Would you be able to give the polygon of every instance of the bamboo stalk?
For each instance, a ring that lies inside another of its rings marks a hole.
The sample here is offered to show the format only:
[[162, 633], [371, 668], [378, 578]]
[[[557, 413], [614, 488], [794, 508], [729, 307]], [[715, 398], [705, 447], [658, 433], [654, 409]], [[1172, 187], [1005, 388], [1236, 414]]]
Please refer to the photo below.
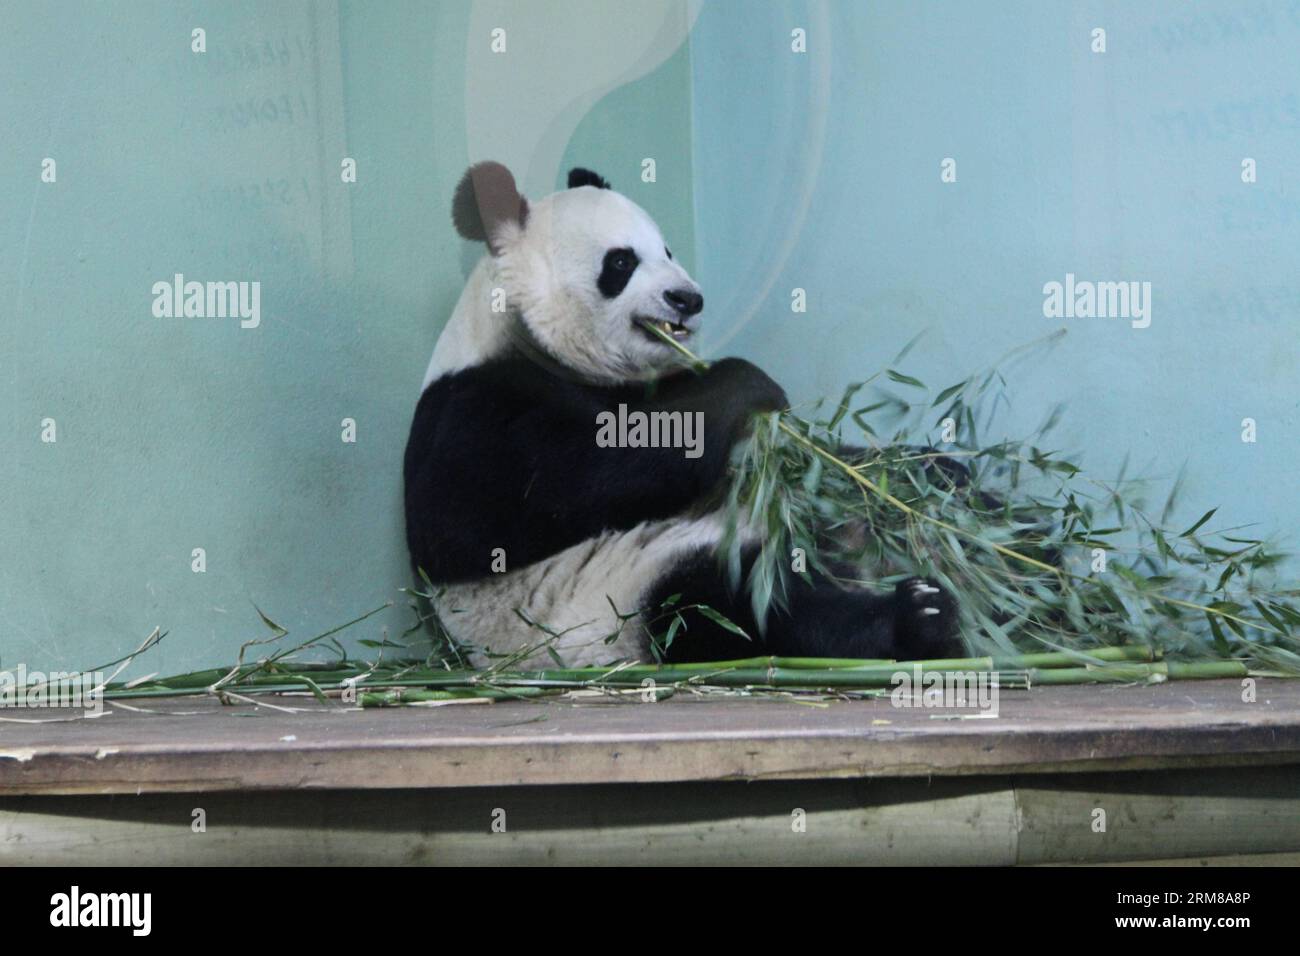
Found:
[[1236, 678], [1248, 676], [1250, 672], [1244, 661], [1219, 661], [1173, 662], [1160, 661], [1151, 663], [1115, 664], [1100, 668], [1072, 668], [1033, 670], [1028, 671], [1028, 684], [1055, 685], [1106, 682], [1141, 682], [1146, 681]]
[[527, 687], [511, 688], [479, 688], [428, 690], [413, 688], [397, 688], [381, 692], [366, 692], [358, 695], [358, 704], [363, 707], [377, 707], [400, 706], [407, 703], [479, 699], [491, 700], [531, 699], [565, 692], [560, 690]]
[[1109, 663], [1131, 661], [1150, 662], [1160, 655], [1148, 647], [1123, 646], [1119, 647], [1104, 647], [1078, 652], [1040, 652], [1015, 655], [1001, 655], [941, 660], [927, 660], [896, 662], [893, 669], [920, 667], [924, 670], [1026, 670], [1038, 668], [1072, 668], [1098, 661]]
[[[1171, 662], [1151, 659], [1148, 648], [1101, 648], [1092, 655], [1099, 663], [1081, 667], [1079, 655], [1054, 652], [1037, 654], [943, 660], [900, 662], [852, 667], [793, 667], [771, 666], [712, 668], [676, 668], [654, 665], [618, 669], [592, 668], [484, 675], [480, 673], [431, 673], [400, 680], [379, 680], [359, 686], [358, 701], [363, 707], [395, 706], [408, 702], [483, 698], [492, 700], [533, 699], [584, 689], [641, 690], [648, 679], [665, 686], [679, 684], [702, 687], [802, 690], [869, 690], [898, 686], [899, 676], [918, 672], [942, 677], [986, 673], [996, 675], [999, 685], [1006, 688], [1114, 682], [1138, 682], [1245, 677], [1254, 672], [1242, 661]], [[194, 696], [212, 693], [205, 688], [126, 688], [104, 692], [105, 699]], [[301, 683], [265, 684], [253, 687], [229, 686], [223, 690], [262, 694], [303, 692]], [[337, 692], [342, 686], [323, 685], [324, 691]]]
[[[1027, 671], [1033, 669], [1070, 669], [1096, 662], [1153, 661], [1153, 651], [1140, 647], [1105, 647], [1086, 652], [1055, 652], [899, 662], [878, 659], [790, 658], [777, 656], [672, 665], [638, 665], [541, 670], [518, 672], [444, 671], [394, 665], [394, 677], [368, 669], [323, 671], [313, 666], [306, 667], [304, 675], [259, 673], [226, 685], [224, 689], [263, 693], [287, 693], [317, 687], [325, 691], [343, 690], [354, 680], [357, 691], [374, 692], [431, 687], [450, 692], [461, 690], [467, 694], [497, 686], [544, 688], [633, 687], [646, 681], [724, 685], [764, 683], [770, 674], [787, 686], [796, 686], [800, 682], [821, 686], [882, 686], [900, 671], [947, 672]], [[119, 684], [105, 689], [105, 700], [209, 694], [210, 681], [198, 679], [213, 674], [213, 670], [192, 675], [182, 675], [132, 688]]]

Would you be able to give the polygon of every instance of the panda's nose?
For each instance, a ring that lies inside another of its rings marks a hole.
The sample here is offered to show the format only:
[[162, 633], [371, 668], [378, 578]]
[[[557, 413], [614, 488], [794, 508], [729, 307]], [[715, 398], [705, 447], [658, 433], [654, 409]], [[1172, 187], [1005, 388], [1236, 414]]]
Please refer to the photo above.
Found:
[[680, 315], [684, 317], [692, 316], [701, 312], [703, 307], [703, 296], [697, 291], [689, 289], [670, 289], [663, 293], [664, 300]]

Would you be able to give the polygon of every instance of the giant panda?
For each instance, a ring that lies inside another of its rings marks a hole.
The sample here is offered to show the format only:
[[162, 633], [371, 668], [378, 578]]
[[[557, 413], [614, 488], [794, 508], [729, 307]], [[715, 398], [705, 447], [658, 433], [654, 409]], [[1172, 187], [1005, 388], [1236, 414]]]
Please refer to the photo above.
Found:
[[[566, 189], [529, 203], [504, 165], [488, 162], [470, 167], [454, 192], [451, 218], [461, 236], [487, 245], [434, 349], [413, 419], [404, 461], [406, 531], [412, 565], [435, 585], [434, 607], [447, 632], [480, 663], [486, 650], [528, 667], [559, 659], [571, 667], [649, 657], [654, 610], [679, 607], [685, 622], [663, 654], [669, 661], [716, 660], [763, 655], [913, 659], [958, 653], [956, 600], [932, 580], [909, 578], [885, 593], [844, 586], [815, 574], [798, 578], [785, 608], [756, 621], [748, 595], [734, 591], [717, 555], [725, 527], [719, 504], [732, 448], [747, 436], [755, 414], [787, 406], [783, 389], [750, 361], [727, 357], [700, 374], [682, 370], [675, 349], [645, 328], [653, 323], [683, 341], [696, 335], [704, 306], [701, 290], [671, 253], [652, 217], [592, 171], [573, 169]], [[601, 447], [596, 424], [622, 404], [632, 411], [702, 413], [703, 443], [693, 457], [680, 448]], [[744, 564], [751, 563], [763, 543], [758, 533], [742, 529]], [[698, 611], [698, 604], [714, 609], [744, 631], [743, 637]]]

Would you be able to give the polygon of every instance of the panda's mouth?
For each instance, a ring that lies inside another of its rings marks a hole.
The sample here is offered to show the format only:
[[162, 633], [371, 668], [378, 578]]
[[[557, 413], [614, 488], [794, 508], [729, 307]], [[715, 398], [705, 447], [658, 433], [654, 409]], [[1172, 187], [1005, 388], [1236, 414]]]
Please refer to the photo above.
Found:
[[693, 334], [693, 330], [685, 325], [665, 319], [658, 319], [641, 316], [637, 316], [632, 320], [644, 336], [662, 345], [660, 334], [671, 336], [673, 339], [680, 340], [688, 338]]

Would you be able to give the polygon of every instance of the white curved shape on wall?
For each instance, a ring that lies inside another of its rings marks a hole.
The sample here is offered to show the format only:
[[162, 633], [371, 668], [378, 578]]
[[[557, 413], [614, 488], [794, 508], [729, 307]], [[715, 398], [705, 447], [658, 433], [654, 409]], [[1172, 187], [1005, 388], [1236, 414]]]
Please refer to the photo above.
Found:
[[[545, 3], [520, 3], [516, 0], [478, 0], [472, 9], [466, 45], [466, 140], [469, 163], [491, 158], [509, 166], [525, 194], [537, 196], [552, 192], [566, 148], [579, 123], [593, 105], [615, 88], [649, 74], [678, 50], [699, 14], [700, 0], [639, 0], [635, 3], [611, 3], [600, 0], [549, 0]], [[493, 30], [505, 30], [505, 53], [492, 50]]]

